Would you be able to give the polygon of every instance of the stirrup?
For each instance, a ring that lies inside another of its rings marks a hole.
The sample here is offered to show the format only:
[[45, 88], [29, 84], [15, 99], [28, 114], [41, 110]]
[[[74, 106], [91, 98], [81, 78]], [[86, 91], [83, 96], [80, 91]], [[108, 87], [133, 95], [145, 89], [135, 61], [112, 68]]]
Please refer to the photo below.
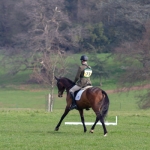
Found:
[[71, 105], [70, 110], [77, 109], [77, 105]]

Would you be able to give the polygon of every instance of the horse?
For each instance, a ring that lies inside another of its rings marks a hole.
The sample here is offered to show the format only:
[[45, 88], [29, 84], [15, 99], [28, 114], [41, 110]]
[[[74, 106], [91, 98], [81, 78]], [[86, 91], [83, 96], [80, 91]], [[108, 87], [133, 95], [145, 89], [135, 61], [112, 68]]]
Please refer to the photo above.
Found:
[[[100, 121], [102, 125], [104, 133], [104, 136], [106, 136], [108, 132], [107, 131], [104, 120], [105, 116], [106, 117], [109, 107], [109, 99], [107, 93], [98, 87], [94, 87], [92, 86], [88, 88], [83, 92], [81, 97], [80, 100], [76, 101], [77, 107], [77, 109], [79, 112], [82, 124], [83, 124], [84, 132], [88, 131], [85, 125], [84, 116], [83, 110], [86, 109], [92, 108], [96, 115], [96, 119], [95, 122], [91, 128], [90, 133], [94, 133], [94, 129], [98, 121]], [[56, 84], [58, 89], [58, 97], [63, 97], [63, 94], [66, 89], [67, 94], [66, 95], [66, 107], [64, 112], [60, 119], [60, 120], [55, 128], [55, 131], [58, 131], [61, 124], [63, 120], [69, 112], [70, 110], [70, 106], [72, 103], [72, 99], [70, 95], [69, 91], [75, 84], [74, 82], [69, 79], [64, 77], [60, 78], [55, 77], [55, 78], [57, 82]]]

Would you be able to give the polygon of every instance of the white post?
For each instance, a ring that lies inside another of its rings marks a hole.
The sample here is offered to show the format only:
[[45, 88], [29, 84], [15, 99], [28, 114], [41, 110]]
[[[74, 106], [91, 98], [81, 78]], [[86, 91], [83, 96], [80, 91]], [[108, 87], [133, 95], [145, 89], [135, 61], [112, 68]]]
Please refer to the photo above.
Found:
[[52, 95], [48, 94], [48, 112], [52, 111], [51, 110], [51, 96]]
[[53, 110], [53, 96], [50, 96], [50, 100], [51, 98], [50, 103], [50, 112], [54, 111]]
[[53, 98], [51, 94], [48, 94], [47, 100], [47, 104], [46, 108], [47, 106], [47, 111], [50, 112], [52, 112], [53, 108]]
[[117, 116], [116, 117], [116, 126], [118, 122]]

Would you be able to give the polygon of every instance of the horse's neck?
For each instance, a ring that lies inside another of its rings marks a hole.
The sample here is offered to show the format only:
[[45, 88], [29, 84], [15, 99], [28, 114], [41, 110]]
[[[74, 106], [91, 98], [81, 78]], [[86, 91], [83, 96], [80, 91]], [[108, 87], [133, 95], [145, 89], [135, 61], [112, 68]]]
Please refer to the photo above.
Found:
[[71, 83], [71, 80], [67, 79], [65, 84], [64, 84], [67, 92], [68, 91], [75, 85], [72, 81]]

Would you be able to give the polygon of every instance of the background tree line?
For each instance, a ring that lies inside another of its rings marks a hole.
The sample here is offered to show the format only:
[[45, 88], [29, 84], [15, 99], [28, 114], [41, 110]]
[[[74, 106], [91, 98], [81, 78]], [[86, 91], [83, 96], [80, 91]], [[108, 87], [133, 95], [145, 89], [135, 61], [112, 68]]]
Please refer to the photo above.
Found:
[[[23, 1], [15, 0], [0, 0], [0, 51], [3, 57], [1, 65], [8, 67], [9, 74], [14, 75], [20, 71], [29, 69], [32, 70], [32, 81], [43, 82], [53, 85], [54, 74], [65, 75], [67, 74], [68, 69], [65, 63], [65, 58], [68, 53], [87, 52], [95, 54], [98, 53], [111, 53], [117, 55], [116, 59], [125, 64], [125, 73], [120, 80], [121, 82], [131, 86], [139, 80], [143, 85], [144, 81], [149, 81], [149, 68], [147, 67], [149, 63], [149, 40], [150, 34], [149, 32], [150, 28], [149, 24], [150, 20], [150, 0], [88, 0], [84, 1], [78, 0], [31, 0], [21, 0]], [[92, 60], [95, 64], [96, 76], [107, 76], [107, 71], [103, 70], [103, 62], [93, 55]], [[132, 78], [136, 76], [138, 78]]]
[[[71, 41], [70, 44], [66, 46], [62, 44], [61, 46], [63, 47], [65, 51], [72, 51], [76, 52], [79, 51], [90, 51], [92, 46], [99, 52], [111, 52], [114, 48], [116, 46], [125, 41], [131, 41], [136, 39], [141, 38], [142, 34], [145, 30], [144, 24], [146, 20], [150, 19], [149, 2], [148, 0], [139, 0], [135, 1], [125, 0], [115, 0], [117, 1], [109, 0], [106, 1], [102, 0], [89, 0], [85, 1], [77, 0], [69, 0], [63, 1], [58, 0], [54, 1], [45, 1], [45, 5], [43, 7], [47, 7], [45, 14], [49, 14], [49, 18], [53, 15], [52, 11], [57, 7], [57, 9], [61, 10], [61, 14], [66, 15], [71, 23], [66, 23], [63, 17], [58, 20], [62, 22], [59, 25], [59, 32], [64, 31], [63, 36], [67, 39]], [[33, 12], [34, 8], [44, 2], [39, 0], [34, 0], [31, 2], [27, 0], [20, 1], [18, 0], [10, 1], [12, 0], [1, 0], [0, 5], [0, 42], [1, 47], [11, 46], [11, 47], [16, 45], [16, 42], [14, 38], [18, 35], [20, 36], [25, 33], [29, 32], [35, 23], [35, 20]], [[77, 42], [78, 46], [72, 45], [72, 42]], [[68, 28], [70, 30], [70, 34], [65, 35], [65, 32], [68, 32]], [[69, 37], [71, 33], [72, 34], [72, 38]]]

